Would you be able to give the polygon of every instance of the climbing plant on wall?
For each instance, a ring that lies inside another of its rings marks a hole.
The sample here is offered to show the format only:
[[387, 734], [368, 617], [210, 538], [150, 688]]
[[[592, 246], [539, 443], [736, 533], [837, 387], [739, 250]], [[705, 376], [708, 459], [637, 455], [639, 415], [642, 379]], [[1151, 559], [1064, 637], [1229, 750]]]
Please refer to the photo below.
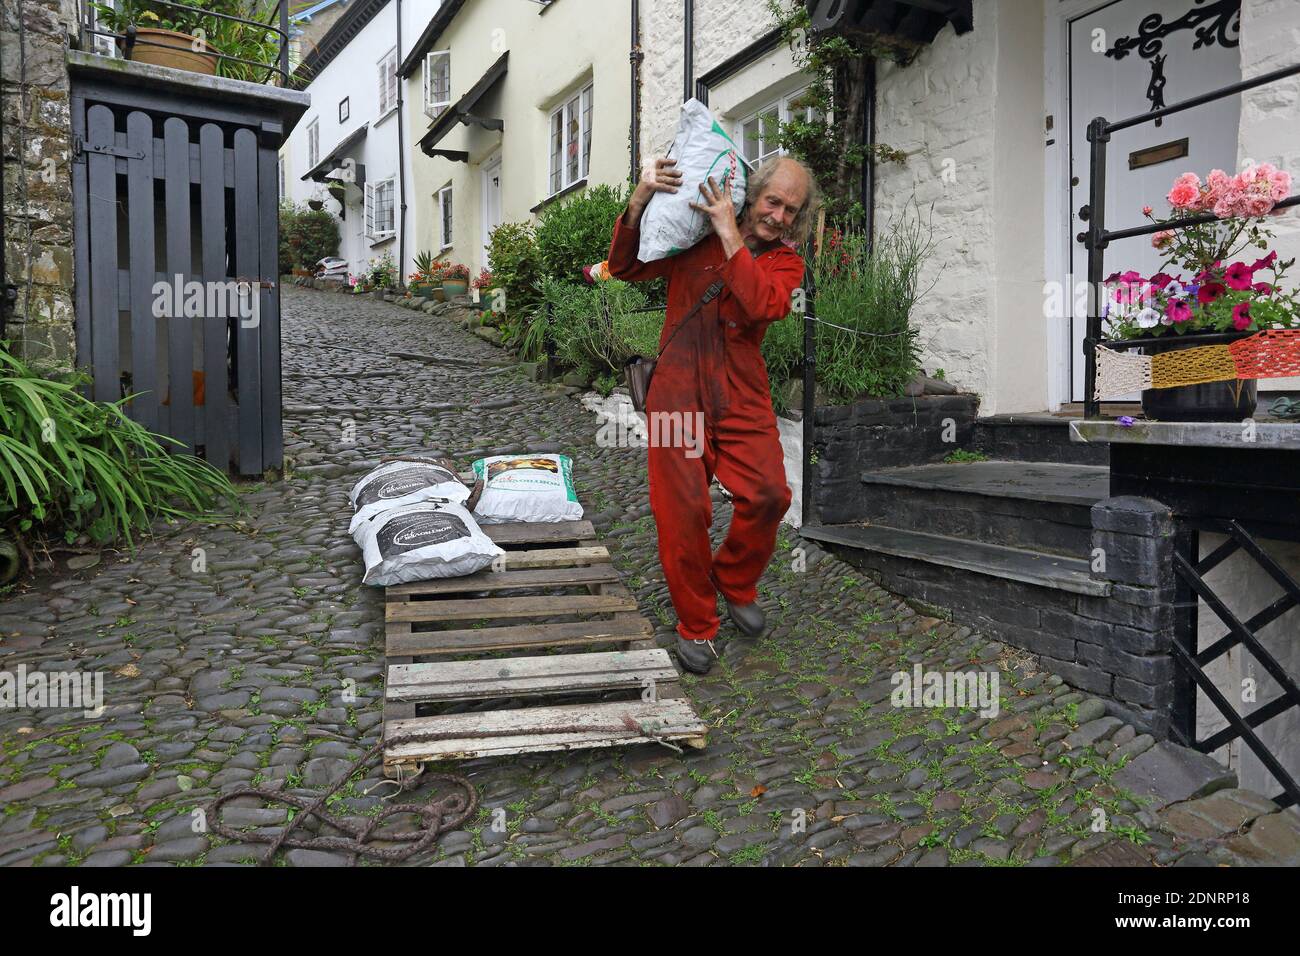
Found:
[[842, 225], [861, 224], [865, 213], [861, 200], [862, 166], [869, 157], [876, 162], [904, 162], [905, 154], [882, 143], [865, 144], [863, 108], [874, 60], [883, 59], [906, 65], [922, 46], [917, 43], [883, 35], [852, 37], [810, 31], [809, 11], [803, 0], [767, 0], [768, 8], [792, 53], [795, 64], [810, 77], [810, 84], [799, 105], [811, 107], [812, 116], [800, 115], [778, 122], [777, 139], [780, 145], [812, 167], [824, 195], [828, 220]]

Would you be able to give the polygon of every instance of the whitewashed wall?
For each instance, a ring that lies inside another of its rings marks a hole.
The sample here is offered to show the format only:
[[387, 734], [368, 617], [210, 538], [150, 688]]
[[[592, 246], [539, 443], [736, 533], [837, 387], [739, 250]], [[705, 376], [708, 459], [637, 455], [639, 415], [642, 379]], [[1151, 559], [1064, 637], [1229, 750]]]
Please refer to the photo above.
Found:
[[[397, 43], [396, 3], [391, 0], [313, 80], [307, 88], [313, 102], [279, 152], [285, 161], [285, 198], [301, 203], [311, 199], [324, 199], [326, 209], [338, 215], [340, 205], [326, 192], [325, 185], [301, 178], [311, 167], [307, 160], [307, 130], [313, 120], [319, 119], [319, 158], [324, 158], [336, 145], [366, 122], [371, 124], [364, 139], [349, 154], [365, 167], [366, 178], [373, 183], [398, 173], [399, 154], [397, 126], [399, 114], [396, 110], [381, 118], [377, 116], [379, 88], [377, 61]], [[356, 229], [363, 215], [360, 190], [352, 189], [345, 219], [340, 222], [340, 256], [348, 260], [352, 272], [364, 271], [370, 260], [390, 251], [396, 261], [399, 246], [397, 238], [374, 246]], [[440, 4], [429, 0], [407, 0], [402, 5], [402, 40], [404, 49], [409, 49]], [[411, 271], [412, 237], [415, 233], [414, 206], [408, 207], [405, 275]], [[410, 205], [412, 129], [405, 130], [406, 180]], [[339, 123], [338, 105], [344, 97], [349, 97], [349, 119]], [[400, 181], [394, 194], [395, 220], [400, 225]]]
[[[1300, 191], [1300, 77], [1292, 77], [1242, 94], [1238, 162], [1269, 162], [1292, 173], [1294, 178], [1293, 191]], [[1241, 61], [1243, 78], [1248, 79], [1295, 63], [1300, 55], [1300, 4], [1292, 0], [1243, 0], [1241, 16]], [[1300, 210], [1293, 208], [1277, 218], [1273, 225], [1280, 259], [1300, 258]], [[1260, 387], [1272, 390], [1300, 388], [1300, 378], [1263, 380]], [[1300, 281], [1300, 273], [1293, 272], [1289, 277], [1293, 285]]]

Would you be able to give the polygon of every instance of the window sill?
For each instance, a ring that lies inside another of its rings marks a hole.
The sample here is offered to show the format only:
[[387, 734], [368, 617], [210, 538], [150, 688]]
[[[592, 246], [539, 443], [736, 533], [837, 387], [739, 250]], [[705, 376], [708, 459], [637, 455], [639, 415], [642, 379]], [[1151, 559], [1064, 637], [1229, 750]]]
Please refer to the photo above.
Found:
[[371, 248], [376, 248], [384, 244], [394, 241], [396, 237], [396, 232], [378, 237], [371, 237], [369, 238]]
[[397, 112], [397, 106], [394, 105], [376, 119], [372, 125], [372, 127], [377, 127]]
[[529, 210], [530, 213], [535, 214], [549, 205], [585, 187], [588, 182], [588, 177], [583, 177], [567, 186], [543, 200]]
[[447, 244], [443, 245], [439, 248], [439, 255], [453, 249], [454, 244]]

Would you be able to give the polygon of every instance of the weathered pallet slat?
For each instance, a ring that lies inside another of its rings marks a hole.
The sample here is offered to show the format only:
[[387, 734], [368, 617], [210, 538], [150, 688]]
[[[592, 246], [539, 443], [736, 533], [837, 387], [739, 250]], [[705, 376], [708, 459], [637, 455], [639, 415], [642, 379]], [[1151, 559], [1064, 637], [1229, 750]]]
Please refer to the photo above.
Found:
[[[386, 750], [386, 763], [393, 764], [506, 755], [544, 751], [631, 745], [652, 742], [658, 739], [681, 741], [698, 748], [703, 746], [708, 727], [696, 716], [688, 701], [680, 699], [662, 700], [651, 702], [638, 701], [567, 705], [465, 714], [453, 714], [394, 721], [385, 728], [386, 739], [411, 734], [457, 733], [455, 738], [394, 745]], [[656, 733], [652, 736], [629, 729], [609, 730], [601, 728], [625, 726], [625, 718]], [[535, 733], [548, 727], [574, 727], [574, 732]], [[518, 735], [482, 736], [483, 731], [496, 732], [518, 730]]]
[[515, 588], [543, 586], [551, 587], [608, 583], [617, 583], [620, 577], [610, 564], [569, 567], [541, 568], [526, 570], [509, 569], [499, 572], [484, 570], [468, 576], [392, 586], [387, 589], [387, 597], [389, 601], [414, 595], [436, 595], [503, 590]]
[[389, 604], [386, 610], [386, 620], [393, 621], [425, 622], [529, 617], [579, 613], [595, 613], [637, 610], [635, 600], [619, 595], [587, 595], [505, 597], [462, 600], [430, 601], [412, 601]]
[[411, 631], [409, 622], [390, 622], [387, 629], [387, 650], [390, 655], [426, 656], [492, 652], [511, 649], [527, 649], [601, 643], [619, 643], [649, 639], [653, 633], [651, 625], [638, 615], [625, 614], [626, 620], [568, 622], [548, 624], [524, 624], [499, 627], [417, 632]]
[[665, 650], [647, 650], [572, 654], [461, 662], [419, 663], [389, 666], [387, 698], [394, 700], [422, 702], [471, 700], [588, 691], [640, 688], [674, 680], [678, 676]]

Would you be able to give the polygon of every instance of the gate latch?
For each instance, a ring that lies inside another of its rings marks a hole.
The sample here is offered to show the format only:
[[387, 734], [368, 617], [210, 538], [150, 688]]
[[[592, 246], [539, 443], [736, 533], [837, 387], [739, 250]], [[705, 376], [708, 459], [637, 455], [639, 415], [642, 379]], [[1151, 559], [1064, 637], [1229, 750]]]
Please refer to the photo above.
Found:
[[142, 160], [146, 157], [143, 151], [129, 149], [113, 145], [99, 144], [87, 144], [80, 136], [74, 137], [73, 148], [73, 159], [79, 159], [85, 153], [95, 153], [128, 159]]

